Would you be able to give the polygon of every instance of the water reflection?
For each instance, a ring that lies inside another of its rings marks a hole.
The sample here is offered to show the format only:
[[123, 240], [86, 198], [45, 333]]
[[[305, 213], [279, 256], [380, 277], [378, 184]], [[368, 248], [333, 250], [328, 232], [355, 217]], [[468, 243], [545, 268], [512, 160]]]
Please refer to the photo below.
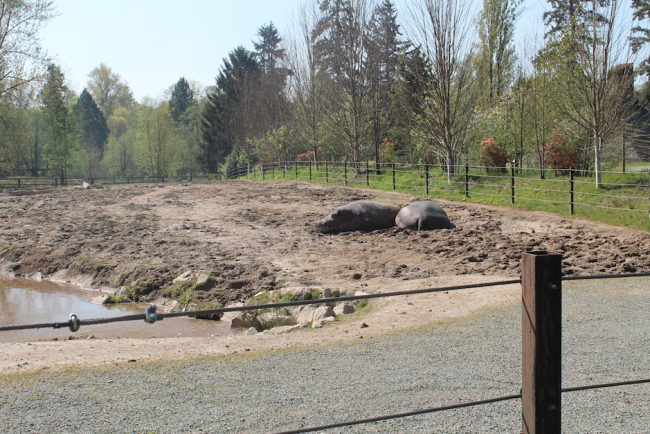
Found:
[[[92, 303], [92, 299], [98, 296], [98, 292], [82, 290], [70, 285], [47, 281], [37, 282], [25, 279], [15, 279], [0, 277], [0, 326], [55, 322], [67, 322], [70, 313], [75, 313], [80, 319], [107, 318], [136, 313], [144, 313], [144, 306], [135, 304], [121, 305], [99, 305]], [[70, 336], [81, 337], [92, 335], [98, 338], [127, 337], [194, 337], [230, 334], [230, 328], [219, 322], [186, 318], [168, 318], [152, 325], [141, 321], [133, 321], [81, 327], [77, 333], [73, 333], [68, 329], [42, 329], [6, 332], [0, 332], [0, 341], [33, 341], [41, 339], [66, 338]]]

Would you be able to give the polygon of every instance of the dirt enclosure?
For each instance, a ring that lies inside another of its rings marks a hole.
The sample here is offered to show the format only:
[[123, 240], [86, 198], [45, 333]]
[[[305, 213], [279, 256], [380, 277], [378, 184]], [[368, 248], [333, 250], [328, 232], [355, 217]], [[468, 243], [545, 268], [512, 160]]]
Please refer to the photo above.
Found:
[[404, 194], [290, 182], [215, 182], [198, 184], [135, 185], [98, 190], [66, 189], [49, 194], [8, 199], [0, 202], [0, 266], [5, 273], [28, 277], [48, 277], [72, 281], [87, 287], [113, 289], [128, 285], [135, 285], [148, 301], [159, 300], [174, 278], [188, 270], [210, 272], [217, 279], [212, 288], [192, 293], [192, 301], [201, 306], [214, 299], [224, 304], [243, 300], [264, 289], [298, 286], [317, 286], [351, 292], [362, 290], [370, 292], [395, 290], [417, 284], [439, 284], [445, 276], [479, 275], [509, 277], [519, 276], [521, 251], [546, 249], [564, 254], [565, 273], [574, 275], [649, 271], [650, 237], [644, 233], [545, 213], [464, 203], [437, 201], [448, 213], [455, 229], [423, 232], [395, 229], [322, 235], [314, 230], [314, 223], [334, 208], [354, 200], [377, 200], [404, 206], [416, 198]]

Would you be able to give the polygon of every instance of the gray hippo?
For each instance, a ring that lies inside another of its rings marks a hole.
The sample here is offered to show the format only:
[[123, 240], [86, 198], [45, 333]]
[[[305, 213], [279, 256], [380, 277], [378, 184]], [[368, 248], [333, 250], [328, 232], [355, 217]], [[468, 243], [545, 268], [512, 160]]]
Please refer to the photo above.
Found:
[[395, 225], [395, 218], [400, 210], [398, 206], [372, 201], [355, 201], [343, 206], [336, 208], [323, 219], [315, 223], [315, 229], [323, 233], [334, 232], [340, 232], [360, 230], [369, 231], [377, 229], [388, 228]]
[[447, 229], [451, 228], [451, 223], [446, 213], [441, 207], [430, 201], [417, 201], [401, 209], [396, 218], [396, 225], [403, 229], [420, 230]]

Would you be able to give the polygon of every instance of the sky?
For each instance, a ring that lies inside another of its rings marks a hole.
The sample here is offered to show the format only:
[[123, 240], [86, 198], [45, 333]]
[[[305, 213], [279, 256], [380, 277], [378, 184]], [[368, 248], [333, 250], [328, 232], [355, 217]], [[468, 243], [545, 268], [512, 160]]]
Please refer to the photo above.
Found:
[[[146, 96], [158, 98], [181, 77], [198, 81], [204, 86], [212, 86], [224, 58], [237, 46], [242, 45], [251, 50], [259, 27], [272, 21], [283, 35], [289, 29], [293, 11], [300, 0], [113, 0], [109, 1], [87, 0], [53, 0], [59, 15], [40, 32], [41, 44], [63, 69], [72, 89], [79, 93], [85, 87], [88, 73], [103, 62], [127, 81], [138, 101]], [[549, 6], [544, 0], [523, 0], [523, 13], [517, 25], [516, 43], [520, 46], [535, 33], [541, 38], [544, 30], [541, 24], [541, 15]], [[410, 0], [395, 0], [400, 15], [404, 9], [401, 4]], [[474, 0], [479, 6], [482, 0]]]

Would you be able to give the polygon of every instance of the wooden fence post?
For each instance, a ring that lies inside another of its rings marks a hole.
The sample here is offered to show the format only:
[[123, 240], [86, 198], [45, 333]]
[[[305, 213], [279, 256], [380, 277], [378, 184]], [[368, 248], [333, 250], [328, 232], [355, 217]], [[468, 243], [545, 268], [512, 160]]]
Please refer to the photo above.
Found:
[[344, 182], [346, 186], [347, 184], [347, 161], [348, 160], [344, 161]]
[[396, 186], [395, 179], [395, 164], [393, 161], [392, 166], [392, 185], [394, 191]]
[[296, 160], [295, 163], [295, 178], [298, 179], [298, 165]]
[[274, 169], [275, 165], [276, 164], [272, 163], [272, 180], [274, 180]]
[[264, 182], [265, 178], [264, 164], [265, 163], [261, 162], [261, 165], [262, 179]]
[[522, 253], [522, 434], [561, 434], [561, 329], [562, 313], [561, 298], [562, 255], [544, 251]]
[[312, 170], [311, 159], [309, 162], [309, 180], [312, 181]]
[[326, 179], [326, 183], [328, 183], [328, 162], [329, 161], [325, 160], [325, 169]]
[[467, 163], [465, 165], [465, 198], [468, 198], [469, 196], [469, 167]]

